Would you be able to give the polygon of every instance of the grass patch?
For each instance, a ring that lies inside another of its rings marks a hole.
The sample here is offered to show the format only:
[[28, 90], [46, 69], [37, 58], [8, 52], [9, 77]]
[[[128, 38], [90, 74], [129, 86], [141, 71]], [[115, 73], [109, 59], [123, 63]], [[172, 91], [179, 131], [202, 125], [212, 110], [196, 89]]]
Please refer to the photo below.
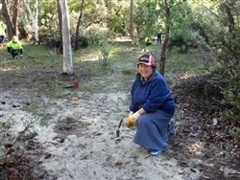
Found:
[[[77, 79], [79, 80], [82, 91], [109, 91], [110, 89], [117, 90], [128, 90], [130, 82], [134, 79], [137, 72], [137, 68], [136, 64], [139, 56], [143, 53], [139, 47], [140, 46], [133, 46], [131, 42], [125, 41], [127, 42], [117, 42], [109, 44], [111, 46], [109, 52], [107, 61], [101, 60], [101, 52], [98, 46], [90, 46], [75, 52], [73, 50], [73, 65], [75, 76], [71, 77], [61, 77], [58, 75], [62, 73], [63, 58], [62, 55], [57, 53], [55, 49], [51, 50], [41, 45], [24, 45], [24, 54], [23, 58], [14, 60], [10, 59], [2, 59], [0, 66], [0, 71], [17, 71], [11, 74], [19, 74], [15, 78], [20, 77], [22, 82], [26, 77], [25, 81], [29, 83], [33, 81], [37, 84], [39, 84], [39, 90], [45, 94], [54, 97], [59, 97], [62, 92], [62, 86], [67, 83], [71, 84], [72, 80]], [[166, 78], [169, 82], [174, 83], [172, 79], [181, 76], [181, 78], [186, 78], [203, 74], [208, 73], [208, 69], [212, 68], [215, 65], [213, 61], [208, 61], [204, 62], [201, 58], [196, 58], [194, 53], [188, 54], [179, 54], [175, 52], [167, 53], [165, 70]], [[161, 48], [158, 44], [150, 46], [144, 47], [146, 51], [151, 52], [156, 56], [157, 61], [157, 65], [159, 64]], [[0, 54], [6, 54], [6, 49], [1, 47]], [[24, 72], [28, 72], [32, 70], [32, 73], [21, 74]], [[32, 77], [33, 74], [36, 77]]]
[[57, 80], [55, 81], [53, 81], [45, 84], [40, 87], [40, 91], [45, 94], [52, 98], [56, 98], [61, 97], [61, 95], [63, 92], [63, 83]]

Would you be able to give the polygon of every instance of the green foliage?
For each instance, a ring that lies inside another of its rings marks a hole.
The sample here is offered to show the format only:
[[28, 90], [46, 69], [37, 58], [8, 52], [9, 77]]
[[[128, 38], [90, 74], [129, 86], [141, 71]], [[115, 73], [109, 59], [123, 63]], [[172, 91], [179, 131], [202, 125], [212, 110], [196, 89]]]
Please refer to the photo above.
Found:
[[156, 35], [157, 34], [156, 30], [158, 17], [157, 5], [156, 2], [146, 1], [143, 2], [138, 4], [137, 10], [134, 15], [134, 23], [135, 23], [138, 36], [138, 39], [141, 41], [145, 41], [150, 42], [151, 40], [152, 35]]
[[88, 28], [84, 31], [83, 36], [87, 38], [89, 44], [93, 46], [97, 46], [102, 44], [102, 42], [106, 41], [107, 38], [108, 40], [108, 29], [106, 28], [102, 28], [98, 25], [94, 25]]
[[100, 54], [99, 59], [100, 65], [101, 65], [103, 69], [110, 69], [109, 56], [111, 50], [111, 46], [109, 42], [110, 37], [109, 39], [108, 29], [106, 28], [102, 28], [98, 26], [93, 26], [85, 30], [84, 35], [87, 39], [89, 44], [93, 47], [96, 47], [98, 50]]
[[110, 68], [109, 55], [111, 50], [111, 46], [110, 45], [107, 41], [103, 41], [99, 46], [99, 50], [101, 55], [100, 60], [101, 65], [104, 70], [105, 68], [105, 70]]
[[172, 36], [176, 36], [180, 34], [178, 33], [184, 33], [181, 31], [185, 31], [185, 33], [180, 35], [188, 35], [188, 33], [189, 25], [191, 24], [193, 17], [192, 11], [190, 6], [187, 2], [181, 3], [183, 2], [178, 2], [172, 5], [173, 6], [171, 10], [171, 34]]
[[[177, 53], [172, 53], [170, 54], [169, 55], [169, 60], [166, 65], [166, 68], [170, 68], [170, 70], [176, 73], [182, 73], [184, 72], [183, 76], [188, 77], [197, 76], [201, 74], [208, 74], [209, 72], [209, 67], [211, 67], [211, 69], [215, 69], [217, 66], [218, 65], [211, 60], [206, 60], [200, 59], [203, 57], [195, 57], [191, 54], [182, 54], [181, 56]], [[172, 67], [167, 67], [170, 66]], [[194, 51], [193, 53], [195, 53]], [[211, 62], [208, 62], [209, 61]], [[189, 68], [186, 68], [187, 67]]]
[[130, 23], [128, 23], [129, 17], [125, 15], [129, 14], [129, 2], [127, 1], [118, 1], [114, 0], [116, 1], [111, 1], [107, 3], [107, 7], [108, 13], [107, 15], [108, 23], [107, 27], [109, 28], [109, 31], [118, 36], [126, 35], [128, 31], [128, 26], [126, 26]]
[[57, 6], [57, 1], [49, 0], [51, 1], [38, 1], [40, 2], [39, 7], [41, 7], [40, 10], [39, 15], [40, 29], [43, 28], [48, 31], [48, 35], [57, 30], [58, 29], [59, 29], [58, 17]]
[[[198, 14], [198, 19], [203, 25], [207, 30], [207, 34], [209, 39], [208, 46], [211, 50], [220, 66], [218, 71], [220, 73], [214, 73], [216, 81], [220, 84], [224, 98], [225, 103], [230, 104], [231, 107], [223, 111], [222, 115], [225, 119], [230, 120], [234, 123], [235, 122], [239, 122], [240, 110], [240, 71], [239, 73], [240, 65], [240, 39], [239, 18], [240, 16], [238, 6], [239, 6], [236, 1], [232, 1], [231, 4], [226, 4], [232, 14], [227, 14], [223, 2], [212, 4], [214, 5], [207, 8], [205, 6], [205, 13]], [[228, 19], [232, 16], [234, 22], [232, 22]], [[235, 133], [235, 135], [239, 135], [239, 133]], [[208, 16], [206, 17], [206, 13]]]
[[230, 131], [230, 135], [234, 138], [240, 141], [240, 128], [235, 128]]
[[[159, 1], [144, 1], [140, 3], [139, 2], [137, 7], [137, 11], [135, 11], [135, 22], [136, 28], [138, 35], [138, 39], [141, 41], [147, 41], [147, 42], [151, 41], [152, 36], [156, 36], [159, 31], [164, 33], [165, 19], [165, 10], [163, 4], [163, 2]], [[175, 40], [181, 39], [185, 42], [189, 42], [190, 40], [195, 41], [199, 34], [198, 29], [194, 30], [191, 25], [194, 23], [195, 17], [192, 10], [192, 4], [188, 3], [188, 1], [169, 1], [170, 13], [170, 39]]]
[[[223, 96], [224, 94], [225, 100], [226, 102], [232, 105], [232, 108], [228, 109], [227, 109], [223, 112], [223, 116], [227, 119], [235, 121], [239, 121], [240, 113], [240, 89], [239, 91], [240, 85], [240, 74], [238, 74], [236, 79], [229, 77], [229, 79], [225, 78], [224, 81], [227, 83], [229, 83], [228, 88], [224, 87], [222, 87], [223, 91]], [[240, 68], [240, 66], [237, 67]]]

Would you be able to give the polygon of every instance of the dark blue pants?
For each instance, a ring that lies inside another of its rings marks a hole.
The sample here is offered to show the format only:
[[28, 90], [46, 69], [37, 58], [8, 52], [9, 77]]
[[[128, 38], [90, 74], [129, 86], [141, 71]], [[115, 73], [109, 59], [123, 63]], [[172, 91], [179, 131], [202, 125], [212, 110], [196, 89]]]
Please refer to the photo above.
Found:
[[10, 54], [12, 55], [13, 59], [18, 55], [20, 54], [20, 51], [18, 50], [10, 50]]
[[4, 41], [4, 36], [2, 35], [0, 35], [0, 43], [3, 43]]

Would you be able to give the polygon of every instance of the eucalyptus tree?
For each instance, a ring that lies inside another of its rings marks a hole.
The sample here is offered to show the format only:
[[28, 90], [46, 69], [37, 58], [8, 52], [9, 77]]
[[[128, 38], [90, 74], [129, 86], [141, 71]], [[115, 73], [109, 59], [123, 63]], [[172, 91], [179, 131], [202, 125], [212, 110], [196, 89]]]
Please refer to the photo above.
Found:
[[38, 18], [39, 10], [39, 1], [37, 0], [31, 1], [33, 0], [23, 0], [25, 6], [30, 20], [31, 20], [32, 27], [34, 32], [34, 40], [38, 42], [39, 40], [39, 27], [38, 20], [39, 16]]
[[62, 32], [63, 50], [63, 72], [69, 75], [73, 75], [73, 69], [72, 54], [70, 30], [69, 14], [67, 1], [58, 0], [59, 2], [61, 13], [61, 21], [62, 27], [59, 28], [62, 28]]
[[2, 0], [2, 10], [3, 16], [5, 20], [5, 22], [7, 26], [7, 34], [9, 39], [11, 39], [13, 35], [19, 35], [17, 34], [18, 18], [18, 13], [19, 9], [18, 9], [20, 2], [20, 0], [14, 0], [12, 3], [6, 0]]

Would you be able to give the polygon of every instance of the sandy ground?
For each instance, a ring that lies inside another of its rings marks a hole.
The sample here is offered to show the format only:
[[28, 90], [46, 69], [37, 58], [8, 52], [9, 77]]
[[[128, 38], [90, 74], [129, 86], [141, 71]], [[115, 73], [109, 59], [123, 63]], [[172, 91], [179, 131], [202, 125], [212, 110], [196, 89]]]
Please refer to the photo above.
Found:
[[[66, 90], [64, 97], [51, 100], [36, 94], [34, 100], [43, 106], [48, 103], [47, 110], [47, 126], [42, 126], [35, 122], [34, 129], [38, 134], [34, 139], [35, 142], [39, 142], [43, 147], [34, 151], [41, 151], [36, 159], [38, 163], [36, 171], [42, 171], [42, 179], [50, 179], [67, 180], [71, 179], [82, 180], [100, 180], [105, 179], [114, 180], [128, 180], [132, 179], [155, 180], [159, 179], [174, 180], [194, 180], [199, 179], [201, 172], [196, 169], [191, 169], [190, 167], [181, 165], [183, 163], [171, 156], [172, 148], [172, 143], [170, 143], [169, 150], [161, 156], [154, 157], [149, 155], [148, 151], [134, 144], [132, 140], [135, 130], [122, 126], [120, 130], [120, 137], [116, 139], [116, 129], [121, 118], [126, 118], [128, 111], [129, 96], [126, 92], [106, 93], [101, 93], [93, 94], [86, 92]], [[37, 117], [32, 115], [24, 110], [29, 102], [31, 102], [33, 97], [28, 96], [24, 90], [19, 92], [10, 91], [1, 92], [0, 102], [6, 102], [0, 104], [0, 110], [1, 118], [12, 122], [11, 134], [15, 134], [23, 129], [26, 123], [37, 121]]]

